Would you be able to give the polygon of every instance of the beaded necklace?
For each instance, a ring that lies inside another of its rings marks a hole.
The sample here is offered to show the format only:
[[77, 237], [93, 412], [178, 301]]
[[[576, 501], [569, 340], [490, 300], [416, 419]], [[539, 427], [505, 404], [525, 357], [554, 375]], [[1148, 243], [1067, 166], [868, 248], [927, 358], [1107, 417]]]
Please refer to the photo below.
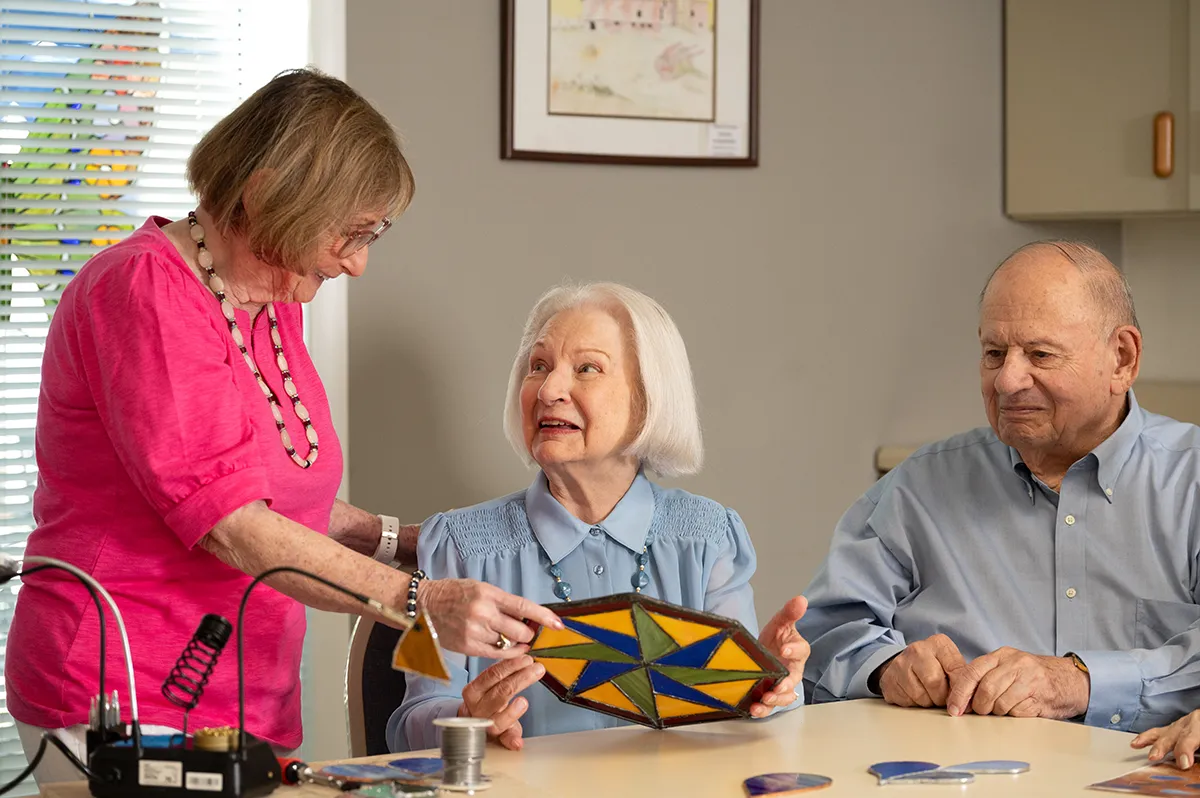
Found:
[[271, 338], [276, 362], [283, 380], [284, 389], [291, 401], [294, 413], [303, 424], [309, 448], [307, 457], [301, 457], [294, 447], [284, 421], [279, 399], [263, 378], [254, 359], [247, 350], [243, 335], [236, 322], [235, 309], [226, 297], [224, 283], [214, 270], [213, 259], [205, 244], [205, 232], [192, 210], [188, 215], [190, 237], [198, 245], [197, 261], [208, 275], [208, 286], [219, 301], [222, 312], [226, 319], [233, 339], [267, 399], [284, 449], [297, 466], [307, 469], [316, 462], [318, 455], [318, 438], [307, 409], [301, 401], [289, 370], [283, 347], [273, 303], [266, 303]]
[[[643, 549], [640, 553], [636, 554], [637, 569], [630, 578], [630, 583], [636, 593], [640, 593], [649, 583], [649, 576], [645, 571], [650, 559], [648, 552], [648, 548], [652, 541], [652, 535], [648, 534], [644, 542]], [[572, 592], [571, 583], [562, 580], [562, 568], [557, 563], [549, 563], [548, 572], [554, 580], [554, 595], [561, 600], [569, 602]]]

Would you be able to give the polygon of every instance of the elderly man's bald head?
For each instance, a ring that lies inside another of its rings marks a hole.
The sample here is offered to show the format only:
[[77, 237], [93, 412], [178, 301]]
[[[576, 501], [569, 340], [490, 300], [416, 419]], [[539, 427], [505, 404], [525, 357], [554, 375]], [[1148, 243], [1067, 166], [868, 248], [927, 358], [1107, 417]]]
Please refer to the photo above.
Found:
[[998, 275], [1010, 268], [1036, 268], [1047, 262], [1045, 257], [1060, 258], [1075, 266], [1085, 278], [1088, 292], [1094, 302], [1098, 332], [1105, 338], [1119, 327], [1127, 325], [1140, 329], [1135, 310], [1132, 292], [1126, 278], [1105, 255], [1095, 248], [1081, 242], [1066, 240], [1043, 240], [1027, 244], [1014, 251], [994, 269], [980, 295], [981, 307], [987, 296], [989, 289]]

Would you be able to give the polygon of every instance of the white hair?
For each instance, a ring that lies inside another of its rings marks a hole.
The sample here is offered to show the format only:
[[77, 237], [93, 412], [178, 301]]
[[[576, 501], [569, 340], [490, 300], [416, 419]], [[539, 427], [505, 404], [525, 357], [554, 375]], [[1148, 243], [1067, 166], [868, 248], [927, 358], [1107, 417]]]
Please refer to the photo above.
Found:
[[641, 428], [626, 453], [659, 475], [667, 477], [697, 473], [703, 464], [703, 446], [694, 382], [684, 342], [672, 318], [658, 302], [633, 288], [615, 283], [598, 282], [555, 287], [543, 294], [529, 314], [511, 372], [504, 414], [505, 433], [513, 448], [527, 465], [535, 465], [526, 446], [520, 395], [523, 382], [529, 370], [530, 353], [550, 320], [563, 311], [584, 306], [594, 306], [612, 312], [614, 319], [625, 329], [637, 360], [640, 385], [635, 387], [635, 395], [640, 396], [643, 411]]

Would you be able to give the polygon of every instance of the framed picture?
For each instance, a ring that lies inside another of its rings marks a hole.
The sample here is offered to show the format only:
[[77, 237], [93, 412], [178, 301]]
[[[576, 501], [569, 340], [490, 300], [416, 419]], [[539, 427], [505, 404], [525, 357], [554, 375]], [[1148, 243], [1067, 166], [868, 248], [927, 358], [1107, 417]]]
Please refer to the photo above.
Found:
[[759, 0], [502, 0], [502, 159], [698, 166], [757, 166]]

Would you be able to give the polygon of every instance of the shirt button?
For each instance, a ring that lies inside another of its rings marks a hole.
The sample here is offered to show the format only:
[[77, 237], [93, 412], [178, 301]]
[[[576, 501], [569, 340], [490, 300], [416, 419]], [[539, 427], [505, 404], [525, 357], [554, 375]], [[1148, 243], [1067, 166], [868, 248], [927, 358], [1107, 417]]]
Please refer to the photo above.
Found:
[[604, 573], [605, 569], [603, 565], [596, 565], [593, 570], [594, 574], [598, 576], [602, 575]]
[[592, 536], [600, 536], [603, 532], [602, 528], [596, 527], [592, 527], [589, 531]]
[[1070, 586], [1065, 592], [1066, 598], [1073, 599], [1077, 594], [1076, 589]]
[[1064, 519], [1065, 523], [1069, 526], [1075, 524], [1075, 517], [1072, 515], [1067, 515]]
[[1118, 713], [1111, 715], [1110, 722], [1113, 724], [1118, 724], [1121, 720], [1121, 715]]
[[1106, 495], [1111, 497], [1113, 495], [1113, 491], [1110, 487], [1105, 490]]

